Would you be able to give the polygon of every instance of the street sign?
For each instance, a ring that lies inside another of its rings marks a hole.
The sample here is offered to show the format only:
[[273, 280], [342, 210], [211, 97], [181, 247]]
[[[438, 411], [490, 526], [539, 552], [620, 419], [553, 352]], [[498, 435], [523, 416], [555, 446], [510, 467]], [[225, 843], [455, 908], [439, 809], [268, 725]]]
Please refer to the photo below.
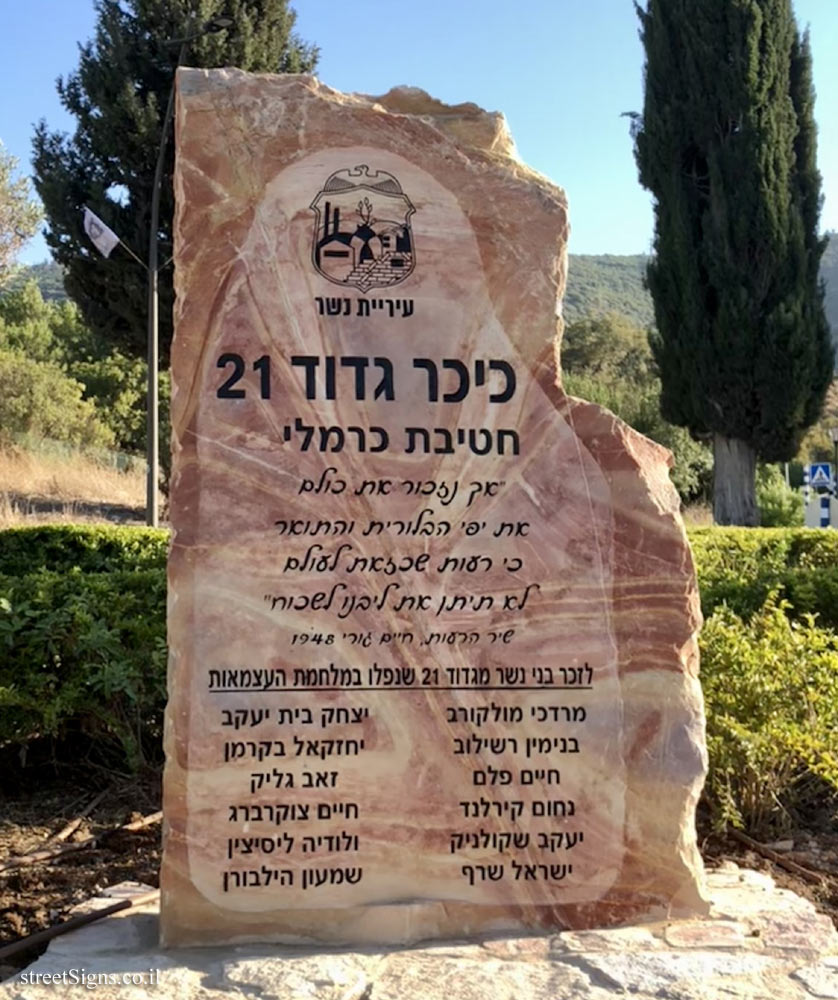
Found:
[[830, 463], [813, 463], [809, 465], [809, 485], [812, 487], [830, 487], [832, 483], [832, 467]]

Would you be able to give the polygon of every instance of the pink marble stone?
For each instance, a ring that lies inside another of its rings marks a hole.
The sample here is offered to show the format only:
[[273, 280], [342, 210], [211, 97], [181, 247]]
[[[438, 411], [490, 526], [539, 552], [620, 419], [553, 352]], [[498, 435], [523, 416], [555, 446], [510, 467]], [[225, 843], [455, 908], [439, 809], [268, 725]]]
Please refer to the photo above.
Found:
[[519, 161], [502, 118], [466, 104], [451, 108], [407, 87], [376, 99], [340, 94], [307, 77], [180, 70], [177, 102], [176, 332], [173, 351], [170, 601], [170, 699], [167, 714], [161, 926], [167, 946], [261, 939], [391, 943], [501, 929], [595, 927], [670, 913], [706, 913], [692, 816], [707, 762], [695, 639], [700, 620], [693, 568], [664, 451], [598, 407], [565, 396], [560, 388], [556, 310], [565, 277], [567, 218], [565, 194]]

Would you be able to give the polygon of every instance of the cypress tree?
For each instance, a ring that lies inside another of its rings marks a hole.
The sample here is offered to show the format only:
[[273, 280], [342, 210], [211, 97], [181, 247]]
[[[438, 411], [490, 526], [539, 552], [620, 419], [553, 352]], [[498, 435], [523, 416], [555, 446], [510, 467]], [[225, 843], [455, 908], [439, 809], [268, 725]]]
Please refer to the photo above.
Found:
[[[35, 186], [44, 204], [48, 224], [46, 239], [56, 261], [64, 267], [66, 292], [79, 304], [86, 323], [108, 343], [133, 355], [146, 355], [146, 271], [120, 247], [107, 259], [101, 258], [83, 231], [83, 207], [85, 203], [144, 260], [147, 256], [152, 185], [166, 108], [181, 45], [171, 41], [197, 32], [222, 12], [235, 22], [229, 29], [204, 34], [188, 43], [183, 64], [200, 67], [234, 66], [254, 72], [309, 72], [316, 65], [317, 49], [300, 41], [293, 31], [295, 17], [286, 0], [96, 0], [97, 20], [94, 39], [81, 47], [78, 70], [56, 84], [63, 105], [78, 121], [73, 137], [49, 131], [44, 120], [37, 127], [34, 139]], [[162, 183], [159, 238], [160, 264], [172, 253], [174, 142], [170, 133]], [[172, 266], [160, 270], [160, 358], [166, 363], [172, 332]]]
[[666, 419], [714, 442], [714, 514], [717, 524], [758, 524], [754, 479], [756, 460], [781, 461], [794, 457], [805, 429], [817, 420], [832, 375], [833, 357], [817, 268], [826, 243], [817, 236], [820, 196], [809, 39], [798, 34], [789, 0], [649, 0], [645, 10], [636, 4], [646, 56], [644, 110], [632, 129], [641, 183], [653, 193], [655, 222], [654, 254], [646, 273], [657, 320], [651, 342], [662, 380], [661, 410]]

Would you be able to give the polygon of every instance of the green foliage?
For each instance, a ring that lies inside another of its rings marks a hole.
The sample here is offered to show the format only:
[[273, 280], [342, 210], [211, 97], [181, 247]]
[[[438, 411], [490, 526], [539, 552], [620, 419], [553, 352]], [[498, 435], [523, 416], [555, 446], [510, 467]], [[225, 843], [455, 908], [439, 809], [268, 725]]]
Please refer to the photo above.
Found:
[[4, 287], [13, 275], [18, 254], [29, 239], [35, 234], [42, 215], [40, 206], [30, 198], [28, 181], [24, 178], [16, 178], [18, 163], [14, 157], [6, 153], [0, 142], [0, 290]]
[[822, 803], [826, 788], [838, 792], [838, 751], [834, 734], [838, 731], [838, 635], [816, 627], [811, 615], [795, 621], [788, 617], [789, 606], [771, 594], [755, 615], [745, 622], [728, 608], [720, 608], [705, 623], [701, 636], [701, 678], [706, 701], [707, 739], [710, 764], [705, 796], [717, 825], [745, 826], [753, 832], [781, 828]]
[[645, 110], [634, 131], [641, 181], [655, 196], [655, 255], [647, 270], [659, 335], [654, 346], [663, 384], [662, 405], [666, 418], [699, 434], [715, 433], [746, 442], [766, 461], [793, 459], [804, 430], [817, 419], [832, 372], [833, 358], [817, 271], [824, 245], [817, 233], [821, 181], [815, 166], [815, 133], [809, 43], [797, 35], [790, 0], [756, 0], [744, 6], [716, 0], [651, 0], [640, 14], [646, 57]]
[[0, 297], [0, 348], [23, 353], [31, 360], [56, 363], [66, 368], [74, 360], [100, 356], [104, 349], [85, 326], [77, 307], [67, 300], [59, 301], [45, 300], [37, 283], [33, 280], [18, 284]]
[[757, 502], [760, 512], [760, 522], [763, 527], [789, 527], [802, 526], [804, 522], [804, 504], [802, 494], [788, 487], [784, 475], [776, 465], [762, 465], [757, 468], [756, 483]]
[[568, 323], [564, 332], [561, 345], [561, 368], [567, 372], [646, 382], [653, 380], [657, 376], [645, 331], [620, 314], [614, 312], [601, 315], [590, 314]]
[[0, 350], [0, 426], [4, 435], [17, 435], [24, 434], [37, 439], [44, 438], [69, 442], [80, 447], [106, 447], [113, 444], [113, 434], [98, 418], [93, 404], [83, 399], [84, 386], [70, 378], [54, 363], [31, 360], [22, 354], [7, 350]]
[[161, 760], [162, 715], [166, 696], [166, 652], [165, 641], [167, 532], [160, 529], [53, 525], [0, 531], [0, 744], [26, 744], [44, 737], [71, 742], [78, 750], [118, 768], [136, 769], [144, 760]]
[[[41, 366], [35, 370], [28, 364], [27, 370], [38, 372], [42, 380], [55, 380], [58, 367], [66, 378], [58, 399], [66, 401], [69, 385], [82, 387], [82, 398], [89, 401], [95, 412], [99, 432], [82, 444], [112, 444], [125, 451], [144, 451], [146, 432], [146, 362], [108, 349], [84, 324], [77, 306], [69, 301], [46, 301], [35, 281], [28, 281], [0, 296], [0, 350], [13, 353]], [[36, 436], [44, 434], [37, 421], [31, 426], [19, 416], [14, 423], [6, 427], [7, 432], [19, 434], [31, 430]], [[160, 376], [160, 391], [163, 425], [168, 418], [169, 378], [167, 373]], [[79, 441], [77, 433], [71, 435], [52, 436], [57, 440]]]
[[60, 573], [72, 571], [91, 573], [155, 569], [165, 569], [169, 538], [169, 533], [163, 529], [90, 525], [43, 525], [34, 527], [13, 528], [0, 531], [0, 576], [22, 576], [45, 570]]
[[[107, 342], [129, 356], [143, 356], [146, 348], [146, 273], [126, 252], [118, 248], [107, 260], [100, 257], [83, 231], [82, 210], [85, 203], [142, 257], [146, 253], [153, 181], [165, 114], [178, 58], [191, 67], [234, 67], [256, 72], [309, 72], [315, 65], [318, 51], [298, 39], [293, 31], [295, 15], [284, 0], [96, 0], [97, 20], [95, 38], [81, 47], [78, 71], [57, 84], [62, 104], [77, 123], [73, 137], [50, 131], [44, 121], [38, 126], [34, 140], [35, 185], [43, 201], [48, 219], [46, 238], [57, 262], [64, 268], [67, 292], [79, 304], [88, 326]], [[159, 245], [161, 262], [171, 255], [173, 144], [169, 135], [162, 184]], [[172, 333], [172, 269], [160, 271], [160, 340], [162, 360], [166, 362]], [[217, 32], [199, 34], [206, 24], [223, 11], [233, 19], [234, 27]], [[170, 44], [172, 39], [196, 36], [182, 47]]]
[[699, 637], [702, 687], [705, 692], [710, 770], [704, 798], [717, 825], [745, 826], [753, 833], [776, 831], [838, 793], [838, 635], [838, 532], [812, 529], [720, 528], [693, 529], [689, 536], [696, 565], [705, 623]]
[[19, 352], [34, 361], [55, 361], [56, 346], [53, 331], [53, 307], [44, 302], [36, 283], [28, 282], [21, 287], [0, 296], [0, 350]]
[[85, 397], [90, 399], [101, 417], [113, 434], [118, 447], [128, 451], [141, 451], [145, 448], [146, 430], [147, 365], [144, 360], [128, 357], [115, 351], [106, 357], [72, 362], [69, 367], [72, 376], [85, 385]]
[[166, 573], [158, 569], [86, 573], [76, 569], [65, 571], [41, 571], [21, 577], [0, 577], [0, 743], [25, 745], [36, 738], [71, 739], [79, 740], [87, 753], [116, 766], [136, 769], [144, 759], [159, 760], [166, 676], [165, 617]]
[[799, 617], [815, 614], [819, 625], [838, 630], [838, 532], [814, 529], [750, 529], [713, 527], [694, 529], [690, 532], [690, 541], [697, 568], [703, 611], [707, 617], [723, 604], [745, 620], [757, 613], [773, 591], [789, 602], [788, 614]]

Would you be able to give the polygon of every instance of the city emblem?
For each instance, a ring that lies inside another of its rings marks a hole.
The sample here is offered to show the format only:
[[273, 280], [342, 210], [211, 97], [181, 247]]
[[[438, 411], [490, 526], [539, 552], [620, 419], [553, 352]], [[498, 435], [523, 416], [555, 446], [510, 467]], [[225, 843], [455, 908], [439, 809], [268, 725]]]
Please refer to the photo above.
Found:
[[342, 169], [331, 174], [311, 204], [315, 217], [312, 263], [320, 274], [334, 283], [355, 287], [365, 294], [370, 288], [392, 286], [404, 280], [414, 269], [415, 259], [410, 219], [415, 209], [396, 178], [385, 171], [370, 171], [367, 165], [359, 165], [352, 169]]

